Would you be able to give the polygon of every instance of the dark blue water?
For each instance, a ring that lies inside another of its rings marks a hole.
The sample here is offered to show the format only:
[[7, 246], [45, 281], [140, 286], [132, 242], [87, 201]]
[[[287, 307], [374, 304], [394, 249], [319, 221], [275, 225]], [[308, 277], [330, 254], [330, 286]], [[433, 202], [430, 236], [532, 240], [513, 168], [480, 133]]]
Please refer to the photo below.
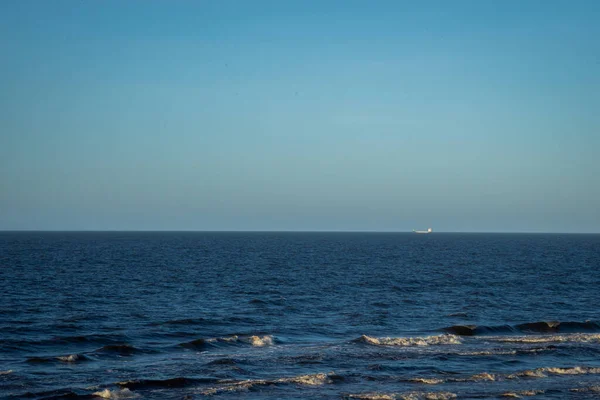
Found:
[[295, 233], [0, 233], [0, 398], [136, 398], [177, 399], [185, 398], [312, 399], [423, 399], [528, 397], [543, 398], [592, 398], [600, 396], [600, 235], [457, 234]]

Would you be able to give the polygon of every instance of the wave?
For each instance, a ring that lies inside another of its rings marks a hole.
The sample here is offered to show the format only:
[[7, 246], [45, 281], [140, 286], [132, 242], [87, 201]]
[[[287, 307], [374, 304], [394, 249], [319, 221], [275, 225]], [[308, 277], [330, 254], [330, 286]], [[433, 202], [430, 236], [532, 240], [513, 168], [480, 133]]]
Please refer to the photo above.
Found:
[[106, 399], [129, 399], [139, 397], [139, 394], [133, 392], [127, 388], [124, 388], [119, 390], [113, 390], [105, 389], [101, 391], [95, 392], [92, 394], [95, 396]]
[[486, 340], [508, 343], [560, 343], [564, 342], [587, 343], [593, 343], [600, 342], [600, 334], [582, 333], [572, 333], [574, 334], [554, 335], [542, 335], [528, 336], [504, 337], [500, 336], [496, 337], [486, 337]]
[[90, 359], [89, 358], [81, 354], [71, 354], [73, 355], [61, 356], [56, 357], [59, 361], [71, 363], [84, 361], [88, 361]]
[[[472, 377], [466, 381], [476, 381], [475, 377], [483, 377], [489, 374], [489, 379], [482, 379], [485, 380], [512, 379], [521, 378], [545, 378], [549, 375], [579, 375], [600, 374], [600, 368], [581, 366], [576, 366], [574, 367], [545, 367], [529, 370], [525, 370], [512, 374], [498, 374], [494, 375], [485, 373], [472, 376]], [[447, 381], [465, 381], [463, 380], [458, 380], [450, 379]]]
[[600, 332], [600, 323], [595, 321], [588, 321], [582, 322], [569, 321], [563, 322], [538, 322], [521, 324], [516, 326], [516, 328], [522, 331], [543, 332], [570, 332], [574, 333], [579, 332]]
[[495, 326], [489, 326], [467, 325], [457, 325], [444, 328], [442, 330], [449, 333], [461, 336], [472, 336], [484, 334], [497, 333], [501, 333], [503, 332], [507, 333], [514, 332], [514, 328], [509, 325]]
[[549, 346], [530, 348], [510, 349], [506, 349], [500, 348], [487, 350], [473, 351], [466, 351], [462, 352], [452, 353], [460, 356], [486, 356], [509, 355], [521, 355], [534, 353], [538, 353], [548, 351], [554, 351], [558, 348], [553, 345], [547, 345]]
[[432, 385], [444, 383], [445, 381], [444, 379], [434, 378], [413, 378], [408, 380], [410, 381], [408, 382], [417, 383]]
[[502, 397], [513, 398], [518, 398], [534, 396], [541, 394], [543, 394], [546, 392], [543, 390], [521, 390], [523, 391], [509, 392], [505, 392], [501, 395]]
[[122, 343], [126, 339], [123, 335], [107, 334], [92, 334], [90, 335], [64, 336], [59, 336], [38, 340], [20, 340], [10, 339], [0, 340], [0, 348], [7, 349], [30, 349], [38, 347], [54, 346], [59, 345], [94, 344], [101, 345]]
[[90, 342], [107, 343], [111, 343], [123, 340], [123, 336], [119, 335], [90, 334], [92, 335], [84, 335], [70, 336], [56, 337], [50, 340], [47, 340], [41, 343], [48, 343], [55, 344], [56, 342], [69, 343], [83, 343]]
[[261, 347], [273, 345], [275, 341], [272, 335], [257, 336], [259, 335], [244, 336], [232, 335], [233, 336], [219, 337], [215, 338], [197, 339], [187, 342], [179, 344], [179, 346], [183, 347], [203, 350], [211, 347], [215, 347], [221, 345], [234, 344], [248, 344], [254, 347]]
[[269, 379], [254, 379], [237, 381], [235, 380], [227, 380], [217, 381], [218, 385], [214, 387], [206, 389], [200, 393], [204, 395], [211, 395], [229, 392], [247, 391], [257, 386], [262, 386], [282, 384], [295, 384], [305, 386], [318, 386], [335, 382], [344, 379], [340, 376], [332, 372], [329, 373], [320, 373], [303, 375], [267, 380]]
[[549, 367], [538, 369], [541, 371], [546, 372], [551, 374], [566, 375], [594, 374], [600, 374], [600, 368], [592, 367], [582, 367], [579, 366], [575, 367], [565, 368]]
[[587, 321], [582, 322], [566, 321], [565, 322], [555, 321], [544, 321], [532, 322], [514, 325], [487, 326], [471, 325], [455, 325], [441, 329], [446, 332], [462, 336], [470, 336], [500, 333], [513, 333], [517, 332], [530, 333], [558, 333], [562, 332], [567, 333], [600, 332], [600, 323], [595, 321]]
[[133, 380], [117, 382], [116, 385], [123, 389], [123, 388], [133, 390], [137, 389], [158, 388], [179, 388], [204, 383], [213, 383], [217, 380], [210, 378], [205, 378], [201, 379], [182, 377], [174, 377], [176, 378], [162, 379], [147, 379]]
[[570, 389], [571, 392], [575, 392], [592, 393], [600, 393], [600, 386], [589, 386], [591, 387], [576, 388]]
[[94, 351], [96, 353], [110, 353], [122, 355], [130, 355], [140, 353], [144, 353], [145, 351], [128, 344], [112, 344], [110, 345], [106, 345]]
[[0, 375], [8, 375], [13, 373], [13, 370], [0, 370]]
[[482, 372], [463, 378], [448, 378], [426, 377], [417, 377], [406, 380], [412, 383], [430, 385], [435, 385], [447, 383], [487, 382], [493, 382], [498, 381], [528, 378], [546, 378], [550, 375], [583, 375], [600, 374], [600, 368], [581, 366], [573, 367], [545, 367], [529, 370], [525, 370], [510, 374]]
[[70, 363], [80, 362], [84, 361], [88, 361], [91, 359], [86, 356], [82, 354], [70, 354], [72, 355], [60, 356], [38, 357], [31, 357], [27, 359], [27, 363], [50, 363], [58, 361]]
[[450, 334], [445, 334], [441, 335], [438, 335], [422, 337], [404, 337], [392, 338], [388, 337], [382, 338], [377, 338], [364, 335], [354, 341], [356, 342], [379, 346], [403, 346], [407, 347], [412, 346], [448, 345], [454, 345], [462, 343], [458, 336]]
[[370, 400], [444, 400], [455, 399], [458, 395], [448, 392], [407, 392], [405, 393], [373, 393], [351, 394], [344, 395], [343, 398], [347, 399]]

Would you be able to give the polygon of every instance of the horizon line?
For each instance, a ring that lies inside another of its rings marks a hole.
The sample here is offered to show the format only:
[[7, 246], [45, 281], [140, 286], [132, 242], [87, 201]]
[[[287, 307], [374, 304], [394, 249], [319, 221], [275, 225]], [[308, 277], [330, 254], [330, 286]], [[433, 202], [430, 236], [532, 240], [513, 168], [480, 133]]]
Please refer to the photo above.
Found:
[[[222, 230], [178, 229], [0, 229], [0, 233], [28, 233], [26, 232], [35, 233], [101, 233], [103, 232], [108, 233], [391, 233], [414, 233], [414, 230]], [[592, 234], [590, 235], [600, 234], [600, 231], [594, 232], [574, 232], [542, 231], [443, 231], [432, 231], [433, 234], [438, 233], [446, 234], [450, 233], [473, 234], [572, 234], [579, 235]]]

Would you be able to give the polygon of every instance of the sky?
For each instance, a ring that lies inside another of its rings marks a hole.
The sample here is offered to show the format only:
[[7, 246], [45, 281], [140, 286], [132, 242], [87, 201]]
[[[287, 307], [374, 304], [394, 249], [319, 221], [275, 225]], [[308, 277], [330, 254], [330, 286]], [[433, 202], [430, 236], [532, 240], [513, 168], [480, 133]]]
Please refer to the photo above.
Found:
[[399, 231], [432, 228], [436, 231], [471, 232], [600, 232], [600, 2], [593, 0], [354, 1], [305, 1], [7, 0], [0, 2], [0, 230], [220, 230]]

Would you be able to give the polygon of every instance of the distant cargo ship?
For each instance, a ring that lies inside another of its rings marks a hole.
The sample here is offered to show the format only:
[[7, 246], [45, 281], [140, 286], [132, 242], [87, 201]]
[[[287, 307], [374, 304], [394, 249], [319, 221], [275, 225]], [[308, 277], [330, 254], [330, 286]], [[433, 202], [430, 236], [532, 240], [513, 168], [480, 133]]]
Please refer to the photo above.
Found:
[[433, 232], [432, 228], [428, 228], [426, 231], [420, 230], [413, 230], [414, 233], [421, 234], [428, 234]]

